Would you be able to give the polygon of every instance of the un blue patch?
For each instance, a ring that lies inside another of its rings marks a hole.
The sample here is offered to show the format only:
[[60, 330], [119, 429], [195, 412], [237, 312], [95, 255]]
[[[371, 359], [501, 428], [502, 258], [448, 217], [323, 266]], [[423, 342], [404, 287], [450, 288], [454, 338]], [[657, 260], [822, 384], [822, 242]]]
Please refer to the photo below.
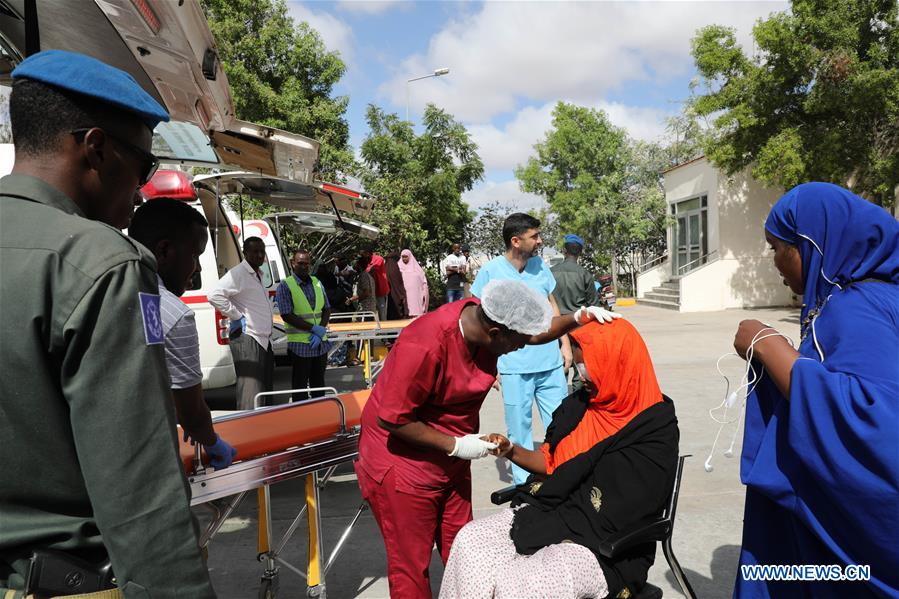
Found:
[[160, 306], [160, 296], [147, 293], [139, 292], [145, 337], [147, 345], [158, 344], [162, 344], [164, 340], [163, 327], [161, 319]]

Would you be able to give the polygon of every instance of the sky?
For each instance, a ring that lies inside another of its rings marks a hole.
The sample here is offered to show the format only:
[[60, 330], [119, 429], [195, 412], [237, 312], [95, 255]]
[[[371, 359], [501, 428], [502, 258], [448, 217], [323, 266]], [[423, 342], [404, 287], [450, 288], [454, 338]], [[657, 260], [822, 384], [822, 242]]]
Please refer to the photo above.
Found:
[[[768, 1], [690, 2], [506, 2], [415, 2], [399, 0], [351, 0], [288, 2], [290, 14], [318, 31], [329, 50], [338, 51], [348, 68], [333, 93], [349, 97], [348, 119], [352, 144], [357, 152], [366, 134], [365, 109], [371, 103], [404, 117], [408, 106], [410, 120], [418, 124], [425, 104], [434, 102], [464, 124], [478, 146], [485, 168], [484, 180], [462, 198], [475, 210], [494, 200], [521, 211], [544, 206], [543, 198], [520, 191], [514, 168], [525, 162], [551, 125], [551, 110], [559, 100], [605, 110], [613, 124], [625, 128], [634, 139], [659, 140], [665, 133], [665, 118], [679, 113], [696, 73], [690, 51], [690, 41], [699, 27], [712, 24], [734, 27], [742, 47], [752, 53], [751, 27], [759, 19], [787, 8], [786, 2]], [[432, 73], [439, 68], [451, 69], [447, 75], [407, 83], [408, 79]]]

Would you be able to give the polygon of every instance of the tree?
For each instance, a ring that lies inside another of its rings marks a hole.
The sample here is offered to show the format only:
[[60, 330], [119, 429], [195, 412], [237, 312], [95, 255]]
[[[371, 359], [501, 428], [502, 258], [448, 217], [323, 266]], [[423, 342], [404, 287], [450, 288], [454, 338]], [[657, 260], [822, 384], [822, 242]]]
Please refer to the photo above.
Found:
[[698, 115], [716, 115], [714, 136], [706, 145], [706, 156], [730, 175], [749, 167], [753, 176], [768, 185], [789, 188], [804, 181], [821, 180], [847, 186], [880, 205], [892, 205], [899, 182], [899, 29], [896, 0], [793, 0], [791, 11], [776, 13], [756, 24], [753, 31], [757, 54], [749, 58], [736, 43], [733, 29], [717, 26], [702, 27], [692, 41], [692, 53], [707, 90], [694, 104]]
[[333, 88], [347, 70], [337, 51], [328, 51], [317, 32], [304, 22], [295, 23], [288, 13], [285, 0], [202, 0], [202, 4], [217, 45], [224, 70], [228, 77], [238, 118], [263, 124], [314, 138], [321, 143], [319, 170], [323, 178], [342, 182], [342, 174], [354, 172], [353, 152], [349, 144], [349, 128], [345, 115], [348, 104], [347, 96], [332, 97]]
[[503, 224], [506, 218], [514, 211], [511, 207], [494, 199], [481, 209], [477, 215], [465, 228], [465, 239], [471, 246], [474, 253], [482, 253], [491, 258], [502, 254], [505, 249], [502, 233]]
[[528, 214], [540, 221], [540, 233], [542, 244], [540, 251], [541, 257], [546, 248], [554, 248], [558, 250], [562, 247], [563, 239], [558, 218], [552, 211], [545, 208], [528, 210]]
[[587, 241], [586, 255], [590, 256], [598, 269], [607, 269], [614, 259], [632, 273], [636, 267], [635, 254], [658, 250], [658, 246], [664, 247], [666, 225], [665, 206], [656, 163], [650, 159], [652, 146], [634, 144], [629, 141], [624, 130], [613, 126], [603, 111], [559, 102], [553, 112], [552, 128], [543, 140], [534, 146], [536, 155], [514, 171], [523, 190], [539, 194], [545, 197], [551, 209], [558, 217], [558, 226], [562, 231], [579, 233]]
[[696, 106], [697, 96], [695, 92], [699, 80], [694, 79], [689, 83], [690, 95], [687, 100], [683, 102], [683, 108], [680, 114], [666, 118], [666, 135], [662, 144], [657, 145], [657, 149], [661, 154], [658, 161], [659, 172], [666, 169], [688, 162], [703, 155], [705, 146], [709, 140], [710, 133], [712, 127], [707, 116], [702, 116], [697, 113]]
[[372, 222], [382, 230], [378, 245], [389, 250], [409, 248], [424, 262], [437, 263], [442, 255], [447, 253], [451, 244], [462, 240], [465, 227], [473, 217], [460, 196], [483, 177], [484, 166], [465, 127], [444, 111], [429, 103], [423, 115], [424, 133], [416, 135], [410, 123], [369, 104], [366, 117], [370, 130], [360, 149], [364, 164], [361, 178], [366, 190], [377, 198]]

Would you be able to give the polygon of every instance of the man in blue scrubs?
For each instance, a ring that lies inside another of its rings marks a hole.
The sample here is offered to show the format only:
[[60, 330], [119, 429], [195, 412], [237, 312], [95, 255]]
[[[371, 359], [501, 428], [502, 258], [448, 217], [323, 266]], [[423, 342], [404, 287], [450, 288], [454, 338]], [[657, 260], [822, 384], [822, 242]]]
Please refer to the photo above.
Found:
[[[553, 412], [568, 393], [567, 381], [563, 370], [571, 365], [571, 349], [567, 337], [563, 337], [562, 346], [557, 340], [541, 345], [530, 345], [499, 358], [498, 371], [503, 393], [505, 418], [510, 440], [524, 447], [533, 447], [532, 426], [532, 405], [535, 398], [544, 426], [549, 426]], [[501, 279], [522, 281], [548, 298], [555, 314], [559, 316], [559, 309], [552, 293], [556, 285], [555, 279], [550, 269], [537, 254], [542, 241], [540, 237], [540, 221], [528, 214], [516, 213], [509, 216], [504, 223], [503, 234], [506, 252], [482, 266], [471, 288], [471, 294], [479, 298], [484, 287], [490, 280]], [[518, 485], [526, 480], [528, 472], [512, 464], [513, 480]]]

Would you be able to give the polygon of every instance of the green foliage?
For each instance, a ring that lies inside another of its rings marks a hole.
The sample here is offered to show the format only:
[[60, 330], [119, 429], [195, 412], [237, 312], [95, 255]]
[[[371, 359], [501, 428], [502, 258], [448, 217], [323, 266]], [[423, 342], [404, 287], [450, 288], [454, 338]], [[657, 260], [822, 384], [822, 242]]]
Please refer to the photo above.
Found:
[[472, 252], [476, 254], [485, 254], [491, 258], [503, 253], [505, 249], [502, 234], [503, 223], [508, 216], [516, 210], [495, 200], [484, 206], [465, 228], [465, 234], [464, 238], [471, 246]]
[[558, 218], [558, 228], [566, 233], [573, 232], [582, 236], [588, 244], [584, 255], [600, 269], [606, 269], [613, 258], [627, 265], [629, 256], [657, 252], [665, 243], [666, 220], [664, 199], [659, 180], [660, 162], [666, 159], [665, 153], [656, 145], [630, 143], [624, 130], [613, 126], [603, 111], [559, 102], [554, 109], [552, 127], [543, 140], [534, 146], [536, 155], [515, 171], [523, 190], [543, 195]]
[[541, 222], [540, 229], [540, 233], [542, 244], [540, 251], [541, 256], [546, 248], [554, 248], [561, 251], [564, 236], [561, 232], [560, 225], [558, 217], [549, 210], [542, 208], [528, 211], [529, 214]]
[[896, 0], [794, 0], [791, 11], [774, 14], [756, 24], [753, 32], [758, 54], [749, 58], [736, 43], [733, 29], [712, 25], [699, 30], [692, 42], [692, 53], [707, 90], [693, 104], [698, 115], [714, 117], [715, 133], [705, 143], [706, 156], [730, 175], [749, 167], [753, 176], [768, 185], [789, 188], [804, 181], [821, 180], [849, 186], [878, 204], [891, 206], [899, 178], [899, 11]]
[[464, 229], [472, 217], [460, 196], [483, 177], [483, 164], [465, 127], [444, 111], [428, 104], [423, 117], [424, 133], [416, 135], [410, 123], [371, 104], [366, 116], [370, 131], [360, 149], [364, 165], [361, 178], [366, 190], [378, 199], [373, 215], [373, 224], [381, 229], [379, 246], [385, 250], [410, 248], [422, 264], [428, 261], [435, 263], [448, 252], [451, 244], [462, 240]]
[[694, 79], [690, 84], [690, 96], [684, 103], [681, 113], [666, 119], [666, 138], [663, 143], [657, 145], [650, 151], [652, 160], [657, 163], [660, 172], [668, 168], [679, 165], [704, 155], [704, 147], [709, 141], [711, 126], [707, 118], [698, 114], [696, 104], [699, 98], [694, 94], [698, 82]]
[[328, 51], [317, 32], [304, 22], [295, 23], [288, 13], [285, 0], [201, 0], [217, 45], [224, 69], [228, 77], [237, 115], [241, 119], [256, 122], [311, 137], [321, 142], [319, 169], [323, 178], [340, 182], [342, 173], [353, 173], [354, 161], [349, 141], [349, 129], [345, 114], [348, 104], [347, 96], [332, 97], [333, 88], [347, 69], [337, 51]]

